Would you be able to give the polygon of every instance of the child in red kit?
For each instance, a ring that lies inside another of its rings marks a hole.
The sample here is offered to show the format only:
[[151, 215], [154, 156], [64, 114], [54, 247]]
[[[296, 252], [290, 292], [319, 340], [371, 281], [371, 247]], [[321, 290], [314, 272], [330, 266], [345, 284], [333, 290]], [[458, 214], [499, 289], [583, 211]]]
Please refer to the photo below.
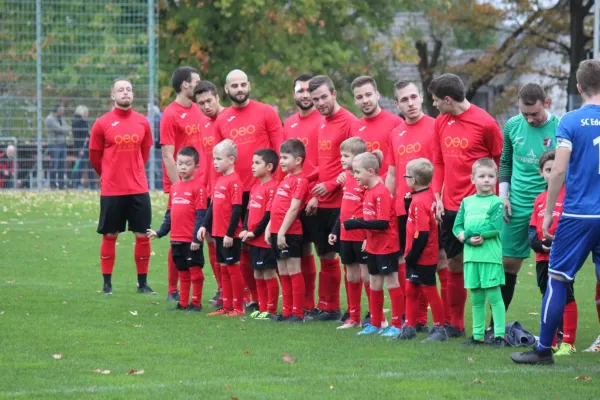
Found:
[[198, 233], [198, 240], [204, 241], [208, 227], [212, 227], [211, 233], [216, 242], [217, 261], [221, 266], [221, 278], [223, 289], [223, 308], [208, 314], [209, 316], [220, 315], [233, 316], [245, 316], [243, 306], [244, 282], [240, 267], [241, 241], [238, 236], [242, 230], [241, 218], [242, 212], [242, 183], [239, 176], [234, 170], [234, 166], [237, 156], [237, 149], [233, 141], [225, 139], [213, 148], [213, 162], [215, 169], [222, 175], [217, 178], [213, 190], [212, 201], [203, 224]]
[[276, 319], [279, 294], [279, 285], [276, 272], [277, 262], [270, 245], [266, 242], [264, 234], [270, 219], [270, 207], [277, 188], [277, 183], [272, 177], [278, 163], [278, 157], [276, 152], [270, 149], [261, 149], [255, 152], [252, 162], [252, 174], [260, 181], [250, 189], [248, 208], [242, 231], [238, 237], [250, 247], [250, 257], [256, 283], [258, 302], [258, 309], [250, 314], [251, 318], [262, 320]]
[[[204, 265], [204, 258], [201, 244], [197, 239], [197, 234], [205, 217], [207, 206], [207, 196], [198, 179], [194, 179], [194, 175], [199, 165], [199, 155], [195, 147], [187, 146], [180, 149], [177, 155], [176, 165], [181, 181], [172, 185], [169, 194], [168, 207], [163, 224], [158, 231], [147, 229], [147, 236], [151, 239], [160, 238], [170, 233], [172, 259], [177, 268], [181, 289], [179, 303], [170, 310], [202, 311], [201, 303], [204, 278], [202, 269]], [[190, 289], [192, 289], [192, 300], [190, 305]]]

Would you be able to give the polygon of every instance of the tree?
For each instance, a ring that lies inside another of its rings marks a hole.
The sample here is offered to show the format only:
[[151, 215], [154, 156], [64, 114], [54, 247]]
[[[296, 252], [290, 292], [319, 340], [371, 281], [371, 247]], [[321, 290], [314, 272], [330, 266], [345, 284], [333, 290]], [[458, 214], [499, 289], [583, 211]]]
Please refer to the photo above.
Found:
[[[350, 104], [349, 80], [359, 75], [369, 74], [381, 81], [387, 81], [387, 66], [380, 52], [383, 45], [377, 34], [387, 30], [395, 14], [402, 6], [402, 0], [375, 0], [368, 2], [357, 0], [331, 0], [325, 1], [303, 0], [275, 2], [260, 0], [231, 0], [201, 1], [182, 0], [164, 3], [161, 11], [160, 68], [161, 103], [165, 104], [174, 97], [169, 82], [170, 72], [181, 65], [199, 66], [203, 78], [221, 86], [228, 71], [238, 67], [248, 73], [252, 84], [253, 98], [276, 105], [282, 110], [292, 108], [291, 84], [295, 76], [305, 73], [330, 75], [336, 84], [338, 95], [346, 99], [345, 104]], [[380, 84], [382, 89], [392, 85]]]

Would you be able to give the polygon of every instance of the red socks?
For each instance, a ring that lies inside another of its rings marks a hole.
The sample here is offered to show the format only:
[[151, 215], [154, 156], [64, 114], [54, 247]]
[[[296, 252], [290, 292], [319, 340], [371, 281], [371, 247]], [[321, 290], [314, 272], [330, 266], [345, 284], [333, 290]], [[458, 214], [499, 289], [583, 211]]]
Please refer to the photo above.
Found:
[[137, 274], [147, 274], [150, 260], [151, 250], [150, 239], [147, 237], [137, 237], [136, 235], [135, 242], [134, 255], [137, 272]]
[[344, 265], [344, 281], [346, 297], [347, 302], [346, 306], [346, 310], [348, 311], [350, 307], [349, 289], [348, 284], [349, 284], [347, 276], [347, 265]]
[[203, 290], [203, 286], [205, 278], [201, 267], [197, 266], [193, 266], [195, 267], [190, 267], [190, 271], [192, 286], [192, 299], [191, 303], [196, 306], [200, 307], [202, 298]]
[[191, 275], [189, 270], [184, 270], [182, 271], [178, 271], [178, 273], [180, 284], [180, 297], [179, 304], [183, 307], [188, 307], [189, 303], [189, 299], [191, 284]]
[[402, 327], [402, 316], [405, 310], [405, 303], [404, 292], [401, 286], [388, 290], [390, 297], [392, 309], [392, 318], [391, 325], [399, 329], [403, 328]]
[[407, 289], [406, 292], [406, 326], [416, 327], [416, 323], [418, 311], [420, 291], [420, 285], [407, 281], [406, 284]]
[[112, 274], [114, 268], [116, 251], [116, 244], [117, 236], [111, 236], [103, 235], [102, 241], [100, 249], [101, 263], [101, 270], [102, 274]]
[[383, 313], [384, 295], [383, 290], [371, 290], [370, 295], [370, 324], [377, 328], [381, 328], [381, 324], [383, 319]]
[[305, 284], [303, 276], [301, 272], [289, 276], [291, 281], [292, 289], [292, 302], [293, 306], [292, 310], [292, 314], [300, 318], [304, 318], [304, 310]]
[[421, 286], [421, 299], [425, 298], [425, 304], [429, 303], [431, 309], [434, 326], [439, 327], [444, 325], [444, 310], [442, 301], [440, 297], [436, 286]]
[[226, 268], [231, 280], [231, 284], [233, 301], [233, 307], [234, 311], [244, 312], [243, 302], [244, 290], [244, 280], [240, 268], [240, 264], [235, 264], [230, 266], [224, 267]]
[[406, 263], [400, 263], [398, 266], [398, 278], [400, 286], [403, 290], [404, 293], [406, 286]]
[[463, 271], [454, 272], [449, 270], [448, 284], [447, 287], [449, 300], [451, 311], [451, 325], [460, 330], [464, 330], [464, 311], [467, 295], [466, 289], [464, 287], [464, 276]]
[[265, 281], [267, 289], [267, 311], [273, 315], [276, 315], [278, 306], [279, 296], [279, 284], [276, 278], [272, 278]]
[[566, 304], [563, 315], [563, 342], [567, 343], [573, 346], [575, 342], [576, 338], [576, 334], [578, 319], [578, 309], [576, 301]]
[[217, 263], [216, 258], [216, 247], [215, 242], [210, 243], [210, 241], [207, 246], [208, 246], [208, 252], [210, 265], [216, 280], [218, 288], [221, 289], [222, 285], [221, 284], [221, 272], [220, 265]]
[[597, 283], [596, 288], [596, 292], [595, 297], [597, 313], [599, 322], [600, 322], [600, 283]]
[[[251, 265], [250, 255], [250, 251], [246, 248], [241, 250], [240, 265], [240, 269], [244, 279], [245, 287], [250, 293], [250, 301], [254, 302], [258, 302], [258, 297], [257, 292], [256, 281], [254, 277], [254, 272]], [[248, 298], [246, 295], [243, 297]]]
[[442, 269], [437, 272], [439, 277], [440, 285], [441, 299], [443, 304], [444, 312], [444, 317], [445, 321], [443, 322], [450, 324], [451, 314], [451, 310], [449, 301], [448, 296], [448, 279], [449, 271], [447, 267]]
[[368, 302], [369, 304], [370, 302], [370, 282], [366, 281], [368, 282], [363, 282], [364, 284], [365, 291]]
[[221, 270], [222, 293], [223, 309], [227, 311], [233, 311], [233, 292], [231, 278], [229, 272], [229, 268], [222, 264], [220, 268]]
[[304, 304], [303, 306], [305, 310], [310, 310], [315, 308], [315, 297], [316, 269], [315, 259], [313, 255], [301, 257], [301, 270], [304, 278], [305, 284], [305, 291]]
[[352, 322], [361, 323], [361, 300], [362, 282], [348, 282], [348, 291], [349, 307], [348, 311], [350, 315], [350, 319]]
[[283, 303], [282, 308], [282, 315], [286, 318], [292, 315], [293, 301], [293, 289], [291, 279], [289, 275], [280, 274], [280, 278], [282, 290]]
[[259, 279], [255, 278], [257, 291], [259, 311], [262, 313], [267, 311], [267, 290], [266, 281], [263, 279]]
[[[325, 279], [324, 285], [322, 293], [323, 297], [319, 299], [319, 308], [320, 308], [326, 311], [334, 311], [340, 309], [340, 295], [341, 273], [340, 262], [338, 258], [333, 259], [335, 260], [321, 260], [321, 275], [324, 275]], [[319, 282], [319, 290], [321, 293], [321, 282]]]
[[173, 249], [169, 248], [168, 257], [168, 295], [177, 291], [178, 271], [172, 257], [172, 250]]
[[423, 326], [427, 325], [428, 319], [428, 300], [423, 290], [423, 285], [420, 288], [418, 311], [416, 318], [416, 323], [417, 323]]

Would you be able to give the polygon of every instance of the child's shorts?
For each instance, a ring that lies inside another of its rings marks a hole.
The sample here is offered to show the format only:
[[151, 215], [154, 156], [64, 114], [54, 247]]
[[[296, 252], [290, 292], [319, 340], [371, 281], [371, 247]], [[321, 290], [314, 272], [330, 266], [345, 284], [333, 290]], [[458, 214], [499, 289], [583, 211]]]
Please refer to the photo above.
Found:
[[499, 264], [478, 262], [464, 262], [464, 287], [467, 289], [485, 289], [494, 287], [504, 285], [505, 281], [505, 275], [503, 265]]
[[194, 251], [190, 250], [191, 243], [187, 242], [171, 242], [172, 255], [172, 259], [176, 266], [179, 271], [183, 271], [187, 270], [191, 267], [199, 266], [200, 267], [204, 267], [204, 260], [203, 249], [202, 244], [198, 250]]
[[250, 253], [251, 265], [254, 270], [259, 271], [263, 271], [267, 269], [277, 269], [277, 262], [275, 258], [274, 254], [271, 248], [267, 248], [256, 246], [249, 245]]
[[294, 258], [301, 258], [303, 254], [303, 235], [291, 234], [285, 234], [286, 242], [288, 247], [283, 249], [279, 249], [277, 243], [277, 233], [271, 233], [271, 248], [274, 255], [277, 260], [283, 259]]
[[398, 263], [400, 252], [388, 254], [380, 255], [382, 254], [375, 254], [367, 253], [367, 261], [368, 273], [371, 275], [381, 275], [386, 276], [398, 271]]

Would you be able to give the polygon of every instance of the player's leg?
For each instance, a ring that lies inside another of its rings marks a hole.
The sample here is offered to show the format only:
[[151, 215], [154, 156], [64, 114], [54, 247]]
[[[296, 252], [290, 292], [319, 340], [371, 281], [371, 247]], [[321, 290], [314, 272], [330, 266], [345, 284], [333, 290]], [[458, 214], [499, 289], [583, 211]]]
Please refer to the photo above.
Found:
[[198, 312], [202, 311], [202, 301], [203, 287], [205, 279], [203, 272], [203, 268], [205, 264], [203, 246], [201, 245], [199, 249], [195, 251], [190, 250], [187, 258], [187, 264], [190, 272], [191, 286], [191, 302], [186, 311], [194, 312]]
[[315, 299], [316, 275], [317, 274], [316, 267], [315, 258], [312, 252], [316, 226], [318, 225], [318, 219], [314, 216], [307, 216], [303, 210], [300, 217], [303, 231], [303, 252], [301, 262], [302, 273], [305, 281], [305, 293], [304, 308], [306, 313], [311, 313], [316, 312], [315, 307]]
[[501, 287], [502, 295], [506, 309], [507, 311], [513, 298], [517, 280], [517, 276], [522, 266], [524, 260], [530, 256], [531, 251], [528, 236], [528, 229], [532, 211], [530, 206], [526, 208], [514, 205], [512, 209], [512, 215], [509, 222], [504, 224], [501, 231], [501, 237], [503, 261], [503, 265], [505, 273], [505, 284]]
[[578, 317], [578, 309], [574, 294], [574, 282], [568, 284], [565, 308], [563, 314], [563, 331], [562, 342], [555, 354], [555, 356], [562, 356], [574, 354], [576, 351], [575, 345]]
[[472, 312], [472, 328], [473, 334], [463, 345], [477, 345], [485, 343], [484, 342], [485, 310], [485, 290], [481, 289], [481, 280], [479, 274], [480, 270], [477, 263], [471, 262], [464, 263], [464, 288], [471, 290]]
[[147, 282], [147, 277], [151, 253], [150, 239], [146, 235], [147, 229], [150, 229], [152, 215], [151, 206], [151, 202], [149, 193], [125, 196], [128, 203], [125, 211], [128, 222], [128, 229], [134, 233], [135, 237], [134, 257], [137, 272], [138, 284], [138, 293], [157, 294], [150, 287]]
[[447, 327], [448, 337], [464, 337], [464, 311], [467, 295], [464, 285], [463, 258], [463, 244], [453, 235], [452, 231], [457, 212], [446, 210], [441, 226], [442, 241], [448, 260], [448, 267], [449, 271], [447, 288], [450, 311], [450, 319], [451, 325]]
[[339, 302], [340, 298], [341, 270], [340, 261], [336, 254], [339, 250], [339, 243], [333, 246], [328, 243], [328, 236], [331, 232], [339, 215], [339, 209], [318, 208], [317, 215], [318, 220], [324, 222], [319, 225], [319, 230], [317, 240], [317, 245], [321, 266], [321, 270], [319, 274], [319, 303], [317, 307], [322, 311], [313, 317], [314, 320], [321, 321], [338, 321], [341, 317], [340, 306]]
[[210, 316], [224, 315], [233, 310], [233, 292], [231, 280], [227, 266], [225, 264], [225, 254], [223, 246], [223, 237], [214, 237], [216, 248], [216, 261], [220, 266], [221, 272], [222, 294], [222, 308], [208, 314]]
[[186, 310], [189, 305], [190, 292], [191, 286], [191, 275], [189, 269], [187, 258], [189, 257], [189, 243], [178, 243], [172, 242], [171, 247], [173, 260], [178, 270], [178, 275], [181, 285], [181, 289], [180, 298], [175, 307], [168, 309], [172, 311], [181, 310]]
[[367, 300], [367, 311], [365, 316], [363, 320], [361, 320], [361, 326], [363, 327], [370, 323], [370, 276], [368, 270], [367, 262], [366, 258], [360, 265], [361, 280], [364, 288], [365, 293]]
[[303, 252], [302, 240], [302, 235], [287, 234], [286, 237], [286, 242], [288, 246], [286, 253], [287, 257], [286, 262], [287, 271], [289, 275], [292, 287], [292, 316], [285, 321], [288, 322], [304, 322], [305, 283], [301, 268], [301, 259]]
[[221, 268], [219, 264], [216, 259], [216, 242], [208, 233], [205, 241], [206, 241], [208, 249], [209, 262], [215, 278], [217, 285], [217, 290], [210, 302], [212, 306], [217, 308], [222, 305], [221, 292], [222, 288], [221, 279]]
[[[246, 312], [252, 312], [256, 310], [258, 305], [257, 301], [256, 283], [254, 277], [253, 270], [251, 266], [249, 247], [243, 243], [240, 256], [240, 270], [242, 274], [244, 282], [244, 301]], [[242, 209], [241, 220], [244, 221], [249, 201], [250, 194], [249, 190], [242, 193]]]
[[267, 290], [263, 272], [264, 268], [264, 262], [262, 254], [264, 249], [257, 246], [250, 246], [250, 251], [251, 265], [253, 269], [253, 273], [256, 283], [258, 303], [259, 309], [249, 314], [251, 318], [255, 318], [265, 311], [266, 313], [267, 295]]
[[293, 301], [292, 284], [287, 267], [287, 260], [282, 255], [277, 244], [277, 234], [271, 234], [271, 244], [272, 252], [274, 253], [277, 260], [277, 269], [281, 285], [282, 305], [282, 314], [278, 321], [283, 321], [292, 316]]
[[444, 249], [440, 248], [438, 259], [437, 272], [440, 284], [440, 294], [444, 309], [444, 325], [446, 326], [450, 325], [451, 317], [451, 310], [449, 305], [448, 286], [449, 273], [448, 264], [448, 260]]
[[244, 303], [244, 292], [245, 284], [241, 270], [240, 265], [241, 252], [242, 244], [240, 239], [234, 238], [233, 243], [231, 247], [224, 247], [223, 252], [224, 252], [226, 269], [231, 281], [233, 311], [231, 311], [226, 315], [231, 317], [244, 316], [245, 314], [243, 305]]
[[384, 279], [383, 275], [379, 275], [379, 269], [377, 265], [377, 255], [368, 254], [367, 265], [370, 277], [370, 303], [369, 307], [370, 311], [370, 321], [357, 335], [367, 335], [378, 334], [382, 332], [383, 309], [384, 299], [383, 287]]
[[361, 275], [359, 263], [362, 259], [362, 242], [344, 241], [340, 241], [340, 255], [341, 261], [345, 268], [346, 293], [348, 301], [348, 316], [337, 329], [346, 329], [360, 326], [360, 300], [362, 288]]
[[378, 256], [378, 263], [380, 274], [384, 276], [385, 283], [390, 297], [392, 316], [391, 324], [381, 335], [385, 337], [399, 337], [402, 332], [402, 317], [405, 311], [405, 297], [404, 292], [400, 284], [398, 274], [398, 253], [393, 253], [393, 254]]
[[428, 337], [422, 341], [427, 342], [447, 341], [448, 338], [447, 333], [444, 327], [444, 310], [442, 301], [437, 289], [436, 274], [437, 265], [432, 265], [430, 266], [418, 266], [419, 270], [419, 279], [421, 296], [425, 296], [427, 303], [430, 304], [433, 322], [433, 329], [428, 333]]
[[126, 218], [123, 214], [123, 196], [101, 196], [100, 203], [100, 214], [97, 232], [103, 235], [100, 250], [100, 260], [102, 273], [104, 282], [103, 293], [108, 295], [112, 294], [112, 275], [114, 267], [116, 254], [116, 243], [119, 233], [125, 231], [126, 225]]

